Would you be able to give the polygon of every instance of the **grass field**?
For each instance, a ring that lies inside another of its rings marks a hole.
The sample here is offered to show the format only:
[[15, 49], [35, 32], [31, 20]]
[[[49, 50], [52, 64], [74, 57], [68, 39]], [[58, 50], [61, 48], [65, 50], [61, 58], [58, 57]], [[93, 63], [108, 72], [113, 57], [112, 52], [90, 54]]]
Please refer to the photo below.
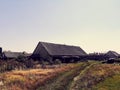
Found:
[[70, 64], [68, 65], [63, 65], [60, 67], [53, 68], [47, 69], [36, 69], [26, 70], [22, 70], [16, 71], [16, 70], [8, 72], [2, 73], [0, 75], [0, 90], [34, 90], [41, 84], [45, 84], [43, 83], [47, 81], [47, 80], [52, 78], [53, 77], [54, 77], [60, 73], [63, 72], [67, 71], [75, 67], [73, 66], [75, 65]]
[[17, 70], [6, 72], [0, 74], [0, 90], [119, 90], [120, 86], [120, 66], [116, 64], [102, 64], [99, 62], [89, 61], [91, 62], [84, 62], [72, 64], [64, 64], [59, 67], [44, 69], [38, 69], [20, 70], [17, 71]]
[[[116, 65], [111, 65], [113, 64], [109, 65], [111, 64], [96, 64], [94, 65], [90, 66], [92, 67], [86, 68], [88, 69], [84, 71], [84, 74], [83, 72], [81, 76], [81, 73], [79, 77], [79, 74], [77, 80], [74, 81], [75, 84], [74, 85], [72, 90], [82, 90], [80, 89], [85, 90], [89, 90], [90, 88], [90, 90], [96, 89], [95, 90], [99, 90], [99, 87], [97, 88], [95, 89], [95, 87], [97, 87], [97, 83], [98, 85], [99, 86], [99, 83], [103, 82], [104, 80], [118, 74], [120, 74], [120, 66]], [[119, 90], [117, 89], [101, 89], [104, 90]], [[118, 80], [119, 81], [120, 81], [119, 77]], [[115, 86], [113, 87], [116, 87], [116, 85], [114, 84]], [[101, 87], [103, 86], [102, 84]]]
[[76, 67], [71, 70], [70, 70], [66, 72], [61, 73], [56, 77], [55, 77], [44, 85], [38, 88], [37, 90], [69, 90], [69, 88], [75, 76], [77, 76], [79, 73], [81, 71], [87, 67], [87, 66], [91, 64], [89, 63], [80, 63], [75, 65]]
[[106, 78], [105, 80], [97, 84], [93, 89], [94, 90], [120, 90], [120, 74], [116, 74], [118, 75], [114, 75], [111, 77]]

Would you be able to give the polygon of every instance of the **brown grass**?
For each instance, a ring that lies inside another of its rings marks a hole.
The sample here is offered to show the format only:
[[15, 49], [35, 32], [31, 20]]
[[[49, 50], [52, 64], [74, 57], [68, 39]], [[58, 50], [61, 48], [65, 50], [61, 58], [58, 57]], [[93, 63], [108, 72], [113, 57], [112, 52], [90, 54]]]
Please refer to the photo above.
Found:
[[4, 90], [2, 89], [7, 90], [35, 90], [35, 89], [39, 84], [43, 83], [47, 80], [53, 77], [62, 72], [67, 71], [75, 67], [73, 66], [75, 65], [70, 64], [68, 65], [63, 65], [62, 67], [58, 67], [49, 69], [37, 69], [23, 70], [15, 71], [7, 72], [0, 74], [0, 81], [4, 84], [0, 86], [0, 90]]
[[109, 64], [96, 64], [98, 65], [94, 65], [91, 67], [85, 72], [84, 73], [76, 82], [74, 86], [74, 87], [78, 87], [77, 88], [73, 90], [77, 90], [82, 89], [87, 90], [93, 90], [91, 88], [95, 86], [99, 83], [105, 80], [106, 78], [111, 77], [114, 75], [119, 74], [120, 74], [120, 66], [119, 65]]

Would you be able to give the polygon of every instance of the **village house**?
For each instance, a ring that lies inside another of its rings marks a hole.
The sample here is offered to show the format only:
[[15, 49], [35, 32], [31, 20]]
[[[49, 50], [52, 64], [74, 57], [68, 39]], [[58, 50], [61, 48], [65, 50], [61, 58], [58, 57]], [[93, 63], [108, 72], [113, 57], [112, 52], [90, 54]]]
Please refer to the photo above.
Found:
[[20, 52], [16, 52], [7, 51], [3, 52], [3, 59], [14, 59], [18, 58], [18, 57], [23, 55], [24, 54]]
[[0, 59], [2, 59], [2, 47], [0, 47]]
[[4, 53], [3, 51], [2, 58], [5, 59], [16, 59], [20, 57], [29, 58], [31, 54], [30, 54], [23, 52], [17, 52], [5, 51]]
[[109, 51], [105, 54], [110, 58], [114, 58], [114, 59], [119, 57], [120, 55], [120, 54], [116, 53], [118, 52], [113, 51]]
[[76, 60], [80, 60], [83, 56], [87, 55], [86, 52], [79, 47], [78, 46], [74, 46], [66, 45], [58, 44], [43, 42], [39, 42], [31, 57], [31, 58], [36, 59], [50, 60], [54, 60], [59, 59], [66, 62], [69, 62], [69, 60], [74, 60], [72, 59]]

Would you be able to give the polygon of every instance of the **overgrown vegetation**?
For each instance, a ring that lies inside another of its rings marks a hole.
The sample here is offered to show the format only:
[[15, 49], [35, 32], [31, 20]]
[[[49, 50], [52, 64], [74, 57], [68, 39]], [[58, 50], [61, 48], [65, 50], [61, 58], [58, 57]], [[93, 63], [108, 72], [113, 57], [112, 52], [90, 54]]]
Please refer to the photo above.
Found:
[[120, 66], [119, 65], [107, 64], [98, 64], [91, 66], [88, 70], [84, 72], [85, 73], [81, 75], [81, 73], [79, 77], [78, 75], [79, 78], [76, 79], [75, 82], [74, 86], [73, 86], [72, 90], [81, 90], [79, 89], [84, 90], [92, 90], [94, 86], [95, 86], [99, 83], [105, 80], [105, 79], [117, 74], [120, 74]]
[[118, 75], [114, 75], [111, 77], [106, 78], [105, 80], [96, 85], [93, 89], [94, 90], [119, 90], [120, 88], [120, 74], [116, 74]]
[[63, 65], [62, 67], [58, 67], [51, 69], [38, 69], [22, 70], [17, 71], [15, 70], [16, 71], [7, 72], [0, 74], [0, 90], [36, 90], [37, 87], [38, 89], [39, 85], [44, 84], [45, 84], [45, 82], [56, 76], [60, 73], [71, 70], [73, 67], [74, 69], [74, 65], [70, 64], [71, 65]]
[[15, 60], [9, 60], [5, 61], [1, 60], [0, 63], [0, 72], [2, 73], [8, 71], [14, 70], [18, 69], [16, 70], [25, 69], [26, 67], [26, 65], [20, 62], [18, 62]]
[[78, 72], [80, 72], [88, 66], [91, 64], [87, 62], [85, 62], [83, 63], [76, 64], [75, 68], [72, 69], [72, 70], [65, 72], [59, 74], [58, 76], [53, 78], [46, 82], [46, 84], [40, 86], [37, 90], [69, 90], [69, 88], [71, 84], [71, 82], [72, 82], [74, 77], [80, 73]]
[[[36, 61], [31, 60], [29, 61], [20, 57], [19, 59], [13, 60], [0, 61], [0, 90], [120, 90], [117, 88], [120, 88], [119, 83], [120, 85], [120, 65], [118, 64], [103, 64], [99, 62], [91, 61], [86, 62], [74, 63], [68, 64], [62, 63], [58, 60], [57, 60], [53, 62], [55, 64], [50, 64], [49, 62], [45, 61], [42, 62]], [[33, 68], [37, 68], [38, 69], [33, 69]]]

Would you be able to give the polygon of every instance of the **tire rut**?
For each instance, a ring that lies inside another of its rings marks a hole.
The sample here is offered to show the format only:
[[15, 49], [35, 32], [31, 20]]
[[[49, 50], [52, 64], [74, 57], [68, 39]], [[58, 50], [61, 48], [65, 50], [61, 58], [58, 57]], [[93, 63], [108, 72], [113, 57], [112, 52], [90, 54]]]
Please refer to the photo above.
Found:
[[[88, 72], [86, 71], [94, 65], [98, 63], [94, 63], [92, 64], [91, 64], [82, 70], [78, 76], [74, 77], [74, 78], [69, 90], [80, 90], [78, 87], [77, 81], [80, 80], [85, 73], [86, 72]], [[82, 83], [82, 82], [81, 81], [81, 83]]]

